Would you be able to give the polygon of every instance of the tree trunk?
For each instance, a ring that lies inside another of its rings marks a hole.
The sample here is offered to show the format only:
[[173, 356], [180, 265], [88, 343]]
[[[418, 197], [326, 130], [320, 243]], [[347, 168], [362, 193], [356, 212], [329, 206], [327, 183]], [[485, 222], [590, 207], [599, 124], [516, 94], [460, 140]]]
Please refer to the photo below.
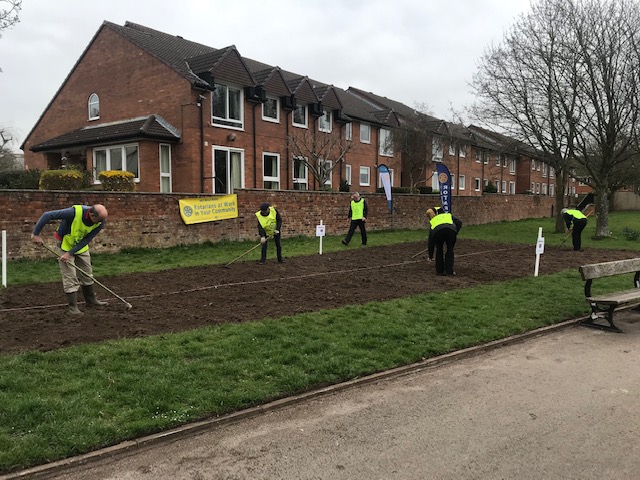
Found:
[[565, 198], [564, 192], [567, 181], [567, 176], [565, 172], [559, 173], [556, 169], [556, 178], [560, 181], [556, 184], [555, 199], [555, 233], [565, 233], [565, 223], [561, 213], [561, 211], [565, 206], [564, 202]]
[[596, 197], [595, 214], [596, 212], [596, 229], [595, 238], [597, 239], [611, 236], [610, 235], [608, 224], [609, 202], [609, 192], [607, 188], [603, 188], [598, 190]]

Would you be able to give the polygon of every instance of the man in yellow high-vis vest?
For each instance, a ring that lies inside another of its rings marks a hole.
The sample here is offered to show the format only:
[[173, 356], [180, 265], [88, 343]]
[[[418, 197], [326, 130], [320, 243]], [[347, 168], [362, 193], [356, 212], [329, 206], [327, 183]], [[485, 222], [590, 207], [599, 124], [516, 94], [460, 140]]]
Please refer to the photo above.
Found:
[[[436, 274], [444, 276], [449, 275], [455, 275], [454, 268], [454, 248], [457, 238], [457, 234], [463, 226], [461, 220], [449, 213], [446, 213], [442, 207], [438, 206], [426, 211], [429, 218], [430, 228], [428, 243], [428, 253], [430, 262], [435, 257]], [[446, 244], [446, 253], [443, 251]]]
[[260, 204], [260, 210], [255, 214], [258, 220], [258, 232], [262, 246], [261, 249], [261, 257], [260, 264], [266, 264], [268, 239], [273, 237], [276, 247], [277, 259], [278, 263], [284, 263], [282, 255], [281, 240], [281, 236], [280, 232], [282, 224], [282, 218], [277, 209], [266, 202]]
[[59, 219], [60, 223], [54, 234], [55, 242], [61, 253], [59, 257], [59, 265], [62, 277], [63, 289], [67, 297], [69, 314], [78, 315], [82, 314], [77, 305], [77, 292], [81, 288], [87, 306], [103, 306], [108, 303], [97, 300], [93, 286], [94, 282], [92, 271], [91, 257], [89, 251], [89, 244], [103, 228], [108, 217], [107, 209], [102, 204], [96, 204], [92, 206], [77, 205], [64, 209], [45, 212], [36, 223], [31, 236], [33, 242], [39, 244], [45, 243], [40, 234], [45, 225]]
[[350, 208], [348, 213], [348, 217], [350, 220], [350, 226], [346, 237], [342, 241], [343, 245], [348, 246], [354, 233], [355, 233], [356, 228], [359, 228], [361, 235], [362, 246], [367, 244], [367, 236], [365, 224], [368, 214], [368, 206], [366, 200], [360, 196], [359, 192], [354, 192], [351, 196]]
[[581, 247], [581, 235], [586, 226], [588, 221], [587, 218], [580, 210], [574, 209], [563, 208], [561, 212], [566, 225], [567, 229], [571, 231], [572, 236], [573, 250], [578, 251], [582, 250]]

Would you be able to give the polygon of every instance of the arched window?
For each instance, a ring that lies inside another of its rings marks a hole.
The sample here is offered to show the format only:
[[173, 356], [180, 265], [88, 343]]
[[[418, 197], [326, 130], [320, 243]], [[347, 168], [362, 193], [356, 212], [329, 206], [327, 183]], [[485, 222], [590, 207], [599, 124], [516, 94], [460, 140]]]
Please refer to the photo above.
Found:
[[90, 95], [88, 102], [88, 119], [91, 120], [99, 119], [100, 115], [99, 96], [95, 93]]

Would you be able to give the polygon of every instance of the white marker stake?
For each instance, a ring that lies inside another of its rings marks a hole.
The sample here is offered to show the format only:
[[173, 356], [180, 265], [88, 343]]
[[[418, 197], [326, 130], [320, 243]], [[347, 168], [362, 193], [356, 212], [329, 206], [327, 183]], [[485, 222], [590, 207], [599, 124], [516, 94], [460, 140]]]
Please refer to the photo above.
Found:
[[6, 288], [7, 284], [7, 279], [6, 264], [7, 260], [6, 256], [7, 256], [6, 240], [7, 236], [6, 235], [6, 230], [2, 230], [2, 236], [1, 234], [2, 240], [2, 286]]
[[538, 237], [536, 245], [536, 254], [535, 267], [534, 276], [537, 277], [538, 275], [539, 269], [540, 255], [544, 253], [544, 238], [542, 235], [542, 227], [539, 227]]
[[322, 255], [322, 246], [323, 238], [325, 235], [325, 225], [323, 225], [323, 221], [321, 220], [319, 225], [316, 226], [316, 236], [320, 238], [319, 254]]

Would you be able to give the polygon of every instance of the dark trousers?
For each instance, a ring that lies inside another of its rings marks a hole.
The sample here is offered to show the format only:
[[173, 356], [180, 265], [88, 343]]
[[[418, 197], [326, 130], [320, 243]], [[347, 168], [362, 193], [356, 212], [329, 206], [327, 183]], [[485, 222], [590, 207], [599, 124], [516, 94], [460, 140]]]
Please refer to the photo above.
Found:
[[[276, 233], [273, 237], [276, 246], [276, 250], [277, 256], [278, 261], [282, 261], [281, 235]], [[261, 249], [261, 262], [265, 264], [267, 256], [268, 240], [262, 244]]]
[[573, 222], [572, 236], [573, 248], [574, 251], [579, 251], [581, 248], [581, 235], [587, 224], [587, 219], [585, 218], [583, 219], [574, 219]]
[[365, 225], [365, 220], [351, 220], [350, 227], [344, 242], [348, 244], [351, 240], [352, 237], [355, 232], [356, 228], [359, 227], [362, 241], [362, 245], [367, 245], [367, 237]]
[[[438, 231], [434, 234], [435, 246], [434, 256], [435, 256], [436, 273], [440, 275], [444, 274], [453, 275], [454, 271], [454, 247], [457, 237], [457, 233], [453, 229], [445, 228]], [[446, 254], [444, 251], [444, 247], [446, 244]]]

